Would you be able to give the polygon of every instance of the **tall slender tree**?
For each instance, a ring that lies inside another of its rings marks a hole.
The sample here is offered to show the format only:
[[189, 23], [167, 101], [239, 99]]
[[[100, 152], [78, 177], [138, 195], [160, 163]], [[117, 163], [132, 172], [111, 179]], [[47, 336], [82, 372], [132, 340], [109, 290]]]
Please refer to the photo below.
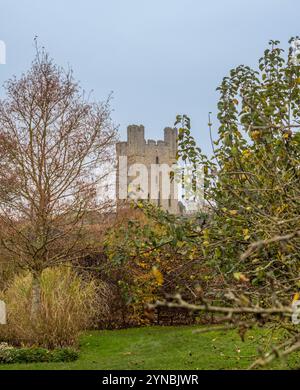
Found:
[[40, 296], [39, 277], [44, 268], [79, 258], [92, 243], [88, 236], [88, 215], [99, 207], [100, 201], [97, 197], [96, 190], [111, 169], [113, 162], [113, 148], [116, 138], [116, 130], [111, 122], [109, 100], [103, 103], [91, 103], [75, 80], [71, 70], [66, 71], [56, 65], [44, 50], [37, 49], [37, 53], [30, 70], [18, 79], [14, 77], [5, 84], [6, 97], [0, 101], [0, 140], [2, 189], [0, 193], [0, 219], [2, 226], [0, 235], [2, 247], [17, 265], [33, 273], [32, 314], [36, 313], [39, 306]]

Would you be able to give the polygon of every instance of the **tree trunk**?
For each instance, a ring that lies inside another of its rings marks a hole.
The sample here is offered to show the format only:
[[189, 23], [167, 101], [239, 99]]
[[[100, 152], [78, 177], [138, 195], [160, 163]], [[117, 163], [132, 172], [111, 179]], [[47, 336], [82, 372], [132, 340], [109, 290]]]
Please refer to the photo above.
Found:
[[33, 273], [32, 284], [32, 292], [31, 311], [31, 317], [34, 318], [38, 315], [40, 309], [41, 301], [41, 290], [40, 277], [41, 275], [42, 274], [34, 272], [36, 273]]

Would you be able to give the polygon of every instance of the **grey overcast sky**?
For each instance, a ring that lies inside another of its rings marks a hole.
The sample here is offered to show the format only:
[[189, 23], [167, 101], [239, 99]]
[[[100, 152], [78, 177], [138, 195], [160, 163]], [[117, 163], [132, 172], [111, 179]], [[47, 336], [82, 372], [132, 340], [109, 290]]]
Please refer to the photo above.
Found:
[[[291, 36], [300, 35], [300, 0], [294, 0], [42, 0], [0, 0], [0, 40], [5, 41], [7, 54], [6, 65], [0, 65], [0, 97], [4, 93], [2, 83], [14, 74], [18, 76], [29, 67], [34, 54], [33, 40], [35, 35], [59, 65], [72, 67], [76, 78], [87, 91], [92, 90], [94, 100], [103, 100], [113, 91], [113, 119], [120, 127], [121, 140], [126, 138], [126, 125], [133, 123], [145, 125], [147, 138], [161, 138], [163, 128], [172, 124], [177, 113], [186, 113], [191, 117], [194, 135], [205, 152], [211, 152], [207, 127], [207, 115], [210, 110], [216, 115], [217, 94], [215, 89], [231, 68], [243, 63], [254, 67], [270, 39], [279, 39], [284, 47], [288, 47], [288, 40]], [[214, 132], [218, 128], [214, 119]]]

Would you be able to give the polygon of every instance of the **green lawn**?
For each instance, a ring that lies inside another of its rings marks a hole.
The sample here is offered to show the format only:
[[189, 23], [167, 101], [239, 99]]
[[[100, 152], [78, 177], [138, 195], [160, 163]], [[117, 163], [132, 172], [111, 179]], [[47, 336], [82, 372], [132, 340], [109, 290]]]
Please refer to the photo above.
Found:
[[[40, 369], [64, 370], [83, 369], [87, 370], [96, 369], [208, 369], [236, 369], [247, 368], [256, 355], [258, 346], [262, 344], [263, 339], [270, 340], [275, 337], [269, 330], [251, 331], [247, 334], [246, 341], [242, 342], [236, 332], [211, 331], [207, 333], [194, 333], [197, 327], [150, 327], [108, 331], [93, 331], [84, 333], [81, 338], [80, 347], [80, 357], [77, 361], [70, 363], [51, 363], [0, 365], [0, 369], [25, 369], [29, 370]], [[298, 356], [293, 356], [289, 361], [277, 364], [271, 368], [294, 368]]]

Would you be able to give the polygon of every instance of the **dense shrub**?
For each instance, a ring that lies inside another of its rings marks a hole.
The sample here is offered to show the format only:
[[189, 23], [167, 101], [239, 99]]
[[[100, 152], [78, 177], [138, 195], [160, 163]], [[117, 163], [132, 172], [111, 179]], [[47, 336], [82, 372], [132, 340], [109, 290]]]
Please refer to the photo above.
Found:
[[69, 348], [62, 348], [58, 349], [50, 350], [43, 348], [38, 347], [24, 348], [16, 348], [12, 347], [5, 343], [0, 344], [0, 364], [25, 363], [48, 362], [66, 362], [75, 361], [78, 357], [78, 353], [76, 350]]
[[[106, 235], [105, 250], [108, 260], [108, 273], [113, 285], [113, 303], [115, 307], [114, 313], [118, 313], [118, 317], [114, 318], [112, 322], [115, 327], [119, 325], [128, 326], [134, 326], [155, 323], [159, 320], [154, 312], [147, 310], [147, 305], [162, 299], [169, 294], [179, 293], [190, 301], [197, 299], [206, 288], [212, 272], [203, 262], [199, 262], [199, 255], [197, 246], [192, 242], [195, 227], [206, 223], [207, 215], [203, 213], [189, 218], [171, 215], [155, 206], [138, 202], [134, 210], [108, 230]], [[195, 320], [190, 316], [186, 316], [184, 323], [190, 323]], [[214, 279], [214, 284], [219, 283], [218, 279]], [[179, 318], [176, 313], [174, 320]], [[184, 321], [180, 318], [180, 324]]]
[[40, 281], [41, 293], [41, 301], [39, 311], [33, 320], [31, 313], [32, 287], [32, 274], [18, 275], [9, 286], [2, 294], [2, 298], [7, 304], [8, 324], [0, 327], [0, 337], [4, 340], [17, 345], [23, 344], [28, 345], [35, 345], [50, 348], [69, 346], [75, 343], [79, 332], [91, 325], [96, 310], [99, 310], [99, 303], [96, 298], [97, 294], [96, 284], [92, 281], [83, 281], [73, 270], [68, 267], [58, 267], [54, 268], [49, 268], [43, 271]]

